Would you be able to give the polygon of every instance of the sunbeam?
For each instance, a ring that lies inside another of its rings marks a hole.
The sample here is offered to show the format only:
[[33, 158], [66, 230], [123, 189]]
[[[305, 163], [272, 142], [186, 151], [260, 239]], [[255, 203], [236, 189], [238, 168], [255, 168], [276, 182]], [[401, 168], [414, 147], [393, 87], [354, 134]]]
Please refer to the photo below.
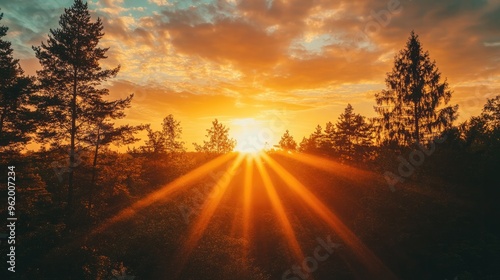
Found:
[[188, 236], [179, 251], [176, 258], [173, 266], [176, 270], [176, 275], [178, 275], [182, 270], [191, 253], [203, 235], [211, 219], [224, 195], [237, 169], [245, 157], [240, 153], [221, 178], [229, 178], [224, 181], [219, 180], [214, 186], [208, 198], [203, 205], [200, 216], [195, 221], [193, 226], [190, 230]]
[[303, 153], [299, 154], [279, 152], [279, 154], [292, 159], [300, 162], [328, 172], [355, 182], [362, 185], [370, 184], [374, 180], [380, 180], [380, 176], [375, 176], [377, 175], [371, 172], [350, 166], [339, 163], [325, 158], [313, 155]]
[[301, 249], [287, 215], [279, 197], [276, 191], [268, 173], [263, 166], [262, 161], [259, 156], [256, 160], [257, 167], [264, 184], [264, 186], [267, 192], [274, 210], [282, 227], [287, 240], [297, 260], [300, 261], [304, 259], [304, 255]]
[[225, 163], [235, 156], [234, 154], [226, 154], [216, 158], [169, 183], [158, 190], [150, 194], [123, 210], [113, 217], [102, 223], [99, 227], [92, 231], [90, 235], [93, 235], [101, 232], [118, 222], [129, 218], [135, 215], [136, 212], [141, 209], [149, 206], [158, 200], [166, 198], [190, 184], [191, 184]]
[[246, 156], [246, 161], [244, 181], [244, 187], [242, 199], [243, 199], [243, 236], [244, 240], [248, 243], [245, 246], [243, 254], [243, 258], [246, 264], [248, 259], [250, 242], [250, 238], [251, 214], [252, 188], [253, 182], [253, 171], [254, 161], [252, 157]]
[[319, 217], [325, 221], [354, 252], [372, 274], [382, 278], [380, 279], [398, 279], [378, 258], [371, 250], [364, 245], [348, 227], [305, 186], [297, 179], [278, 163], [267, 155], [263, 154], [262, 157], [269, 165], [284, 181]]

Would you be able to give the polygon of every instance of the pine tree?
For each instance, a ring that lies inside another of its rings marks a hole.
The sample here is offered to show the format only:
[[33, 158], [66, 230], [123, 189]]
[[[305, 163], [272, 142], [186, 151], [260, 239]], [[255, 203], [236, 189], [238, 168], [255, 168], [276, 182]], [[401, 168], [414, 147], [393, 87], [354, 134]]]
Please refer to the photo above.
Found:
[[376, 118], [378, 131], [382, 142], [406, 145], [417, 144], [430, 141], [440, 133], [451, 126], [456, 117], [457, 106], [441, 107], [448, 103], [452, 94], [446, 81], [441, 82], [441, 75], [434, 61], [430, 60], [429, 53], [423, 51], [421, 44], [417, 35], [412, 31], [405, 48], [396, 55], [392, 72], [388, 73], [386, 80], [387, 89], [376, 94], [376, 105], [375, 110], [380, 116]]
[[487, 129], [491, 131], [496, 130], [500, 130], [500, 95], [497, 96], [493, 98], [489, 99], [488, 99], [482, 110], [481, 117], [484, 121], [487, 127]]
[[318, 153], [321, 151], [322, 145], [325, 139], [325, 135], [323, 134], [322, 127], [318, 124], [314, 132], [307, 138], [304, 137], [299, 146], [299, 150], [302, 152], [313, 153]]
[[212, 127], [206, 130], [207, 134], [206, 136], [209, 140], [204, 142], [202, 146], [194, 142], [195, 150], [199, 152], [203, 152], [211, 154], [223, 154], [228, 153], [232, 151], [236, 145], [236, 141], [229, 137], [229, 128], [225, 127], [221, 122], [220, 124], [216, 118], [212, 123]]
[[335, 126], [332, 122], [328, 122], [325, 126], [324, 134], [324, 138], [321, 144], [321, 150], [328, 154], [333, 155], [334, 153], [334, 145], [336, 137], [336, 131]]
[[[33, 130], [34, 126], [32, 113], [29, 109], [30, 97], [33, 92], [33, 78], [24, 76], [24, 72], [19, 64], [19, 60], [13, 58], [13, 50], [11, 47], [11, 43], [2, 39], [7, 33], [8, 27], [4, 26], [0, 26], [0, 151], [9, 148], [18, 148], [20, 144], [26, 143], [30, 140], [29, 133]], [[0, 21], [3, 17], [3, 13], [0, 13]]]
[[298, 150], [301, 152], [306, 152], [306, 153], [311, 151], [312, 149], [312, 147], [311, 142], [309, 138], [303, 137], [303, 138], [299, 144]]
[[287, 151], [295, 151], [297, 148], [297, 144], [293, 138], [293, 135], [292, 137], [287, 129], [286, 131], [279, 142], [279, 146], [282, 150]]
[[99, 109], [108, 107], [102, 105], [107, 102], [102, 98], [110, 93], [107, 89], [98, 87], [102, 82], [117, 75], [120, 66], [109, 70], [103, 70], [99, 63], [101, 59], [105, 59], [108, 48], [98, 47], [100, 39], [104, 36], [102, 22], [99, 18], [93, 23], [87, 5], [80, 0], [75, 0], [72, 6], [61, 15], [59, 22], [60, 27], [56, 29], [51, 29], [47, 43], [42, 42], [41, 46], [33, 48], [42, 68], [37, 74], [41, 89], [38, 98], [38, 110], [45, 121], [39, 132], [40, 139], [46, 142], [69, 142], [68, 208], [71, 212], [73, 203], [74, 179], [74, 169], [76, 165], [76, 150], [78, 140], [83, 138], [85, 133], [85, 126], [89, 127], [96, 123], [96, 117]]
[[335, 142], [335, 146], [342, 158], [351, 160], [357, 157], [364, 156], [367, 147], [371, 145], [373, 136], [372, 135], [371, 126], [366, 122], [365, 118], [359, 114], [355, 114], [352, 106], [348, 104], [344, 112], [340, 115], [336, 124]]

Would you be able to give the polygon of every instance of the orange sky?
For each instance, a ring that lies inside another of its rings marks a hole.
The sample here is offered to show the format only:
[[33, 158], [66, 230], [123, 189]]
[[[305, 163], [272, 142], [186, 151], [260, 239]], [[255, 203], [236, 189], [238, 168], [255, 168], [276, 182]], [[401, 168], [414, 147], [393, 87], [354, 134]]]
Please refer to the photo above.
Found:
[[[412, 28], [420, 37], [421, 42], [448, 81], [454, 93], [451, 103], [460, 105], [459, 122], [478, 114], [486, 99], [499, 94], [500, 22], [500, 1], [401, 1], [395, 0], [305, 1], [301, 0], [263, 1], [250, 0], [186, 1], [155, 0], [143, 1], [111, 0], [88, 2], [92, 15], [102, 17], [106, 34], [100, 44], [110, 48], [104, 67], [123, 66], [118, 76], [107, 83], [112, 98], [123, 97], [133, 92], [137, 95], [124, 123], [150, 123], [158, 129], [163, 118], [169, 114], [180, 120], [184, 131], [183, 139], [192, 150], [191, 142], [200, 142], [214, 117], [229, 126], [234, 137], [241, 141], [246, 131], [258, 138], [247, 141], [265, 141], [272, 146], [287, 128], [298, 142], [313, 131], [316, 125], [336, 120], [347, 104], [351, 102], [356, 112], [373, 118], [374, 93], [384, 88], [385, 74], [391, 70], [394, 56], [405, 44]], [[34, 74], [39, 67], [31, 46], [46, 40], [49, 29], [58, 27], [57, 21], [64, 8], [71, 6], [72, 0], [58, 0], [41, 2], [0, 0], [0, 7], [5, 16], [1, 23], [10, 28], [6, 40], [12, 41], [16, 57], [21, 58], [21, 65], [28, 74]]]

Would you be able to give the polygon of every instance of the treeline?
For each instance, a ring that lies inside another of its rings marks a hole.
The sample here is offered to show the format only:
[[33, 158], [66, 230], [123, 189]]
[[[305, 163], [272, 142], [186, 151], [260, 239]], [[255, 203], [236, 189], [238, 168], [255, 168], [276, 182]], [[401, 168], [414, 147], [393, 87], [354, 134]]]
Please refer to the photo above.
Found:
[[298, 143], [287, 129], [277, 146], [280, 150], [304, 152], [327, 156], [346, 163], [365, 166], [383, 172], [390, 186], [408, 179], [417, 179], [421, 174], [433, 175], [455, 183], [466, 184], [474, 184], [473, 188], [484, 187], [496, 189], [500, 184], [500, 180], [495, 171], [500, 167], [500, 95], [487, 99], [480, 115], [474, 116], [462, 123], [455, 125], [458, 114], [458, 106], [448, 104], [452, 94], [446, 81], [442, 79], [435, 62], [431, 62], [428, 52], [424, 51], [417, 35], [413, 31], [405, 47], [395, 56], [393, 71], [387, 74], [386, 89], [376, 94], [374, 109], [378, 116], [369, 119], [355, 112], [349, 103], [336, 122], [327, 122], [324, 129], [318, 124], [309, 137], [305, 137]]

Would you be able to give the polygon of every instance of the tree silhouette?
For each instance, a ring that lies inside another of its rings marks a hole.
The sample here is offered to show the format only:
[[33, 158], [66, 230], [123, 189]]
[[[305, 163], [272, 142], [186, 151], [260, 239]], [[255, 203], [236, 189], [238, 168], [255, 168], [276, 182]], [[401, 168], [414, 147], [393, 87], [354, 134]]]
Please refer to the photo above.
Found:
[[334, 141], [339, 154], [343, 158], [351, 160], [357, 155], [362, 155], [372, 143], [373, 136], [372, 133], [372, 127], [368, 124], [363, 116], [359, 114], [355, 114], [352, 106], [348, 104], [343, 113], [340, 115], [336, 124], [336, 131]]
[[[68, 209], [72, 210], [73, 198], [74, 173], [77, 141], [83, 137], [85, 127], [96, 123], [96, 118], [99, 114], [98, 111], [103, 108], [110, 109], [109, 106], [102, 106], [107, 102], [102, 98], [109, 93], [107, 89], [98, 87], [102, 82], [116, 75], [120, 67], [108, 70], [103, 70], [98, 61], [106, 58], [105, 54], [108, 49], [98, 47], [98, 43], [104, 35], [102, 22], [99, 18], [92, 23], [87, 4], [79, 0], [75, 0], [72, 6], [61, 15], [59, 22], [60, 28], [50, 30], [49, 38], [46, 44], [42, 42], [41, 46], [33, 48], [43, 69], [37, 72], [41, 90], [38, 97], [38, 109], [45, 121], [39, 132], [40, 139], [54, 143], [61, 142], [69, 142]], [[118, 110], [119, 106], [110, 110]]]
[[451, 126], [456, 117], [457, 106], [441, 107], [448, 103], [452, 94], [446, 81], [441, 82], [441, 75], [434, 61], [430, 60], [429, 53], [423, 51], [421, 44], [417, 35], [412, 31], [405, 48], [395, 56], [393, 71], [387, 74], [386, 83], [388, 89], [376, 94], [376, 105], [375, 110], [380, 116], [376, 118], [379, 135], [382, 142], [392, 142], [401, 145], [410, 145], [414, 143], [427, 142], [440, 133]]
[[155, 131], [149, 126], [151, 125], [147, 125], [146, 129], [147, 133], [147, 140], [145, 141], [145, 145], [140, 147], [141, 151], [145, 153], [153, 155], [158, 155], [162, 153], [165, 153], [166, 149], [165, 144], [165, 139], [164, 134], [160, 131]]
[[236, 145], [236, 141], [228, 136], [229, 128], [226, 128], [223, 124], [219, 123], [216, 118], [212, 123], [212, 127], [206, 130], [207, 134], [206, 137], [210, 140], [204, 141], [203, 146], [193, 142], [196, 151], [214, 154], [222, 154], [227, 153], [232, 151]]
[[175, 120], [172, 114], [170, 114], [164, 118], [162, 125], [162, 132], [164, 136], [165, 140], [165, 147], [168, 154], [184, 152], [185, 151], [184, 142], [180, 140], [182, 133], [182, 128], [179, 121]]
[[322, 131], [322, 127], [319, 125], [317, 125], [314, 132], [307, 138], [304, 137], [299, 146], [299, 150], [302, 152], [314, 153], [318, 153], [321, 150], [323, 142], [325, 141], [325, 136]]
[[297, 146], [297, 144], [293, 138], [294, 137], [290, 135], [288, 130], [286, 130], [286, 131], [279, 142], [279, 147], [284, 150], [287, 151], [292, 151], [296, 150]]
[[[116, 125], [105, 118], [112, 118], [107, 114], [103, 114], [101, 118], [97, 118], [97, 122], [90, 129], [85, 132], [83, 141], [91, 145], [93, 149], [92, 170], [91, 180], [88, 191], [88, 200], [87, 209], [90, 216], [92, 213], [92, 207], [94, 190], [97, 184], [97, 175], [98, 170], [97, 168], [100, 151], [114, 142], [117, 146], [131, 144], [139, 140], [138, 138], [135, 138], [134, 134], [145, 128], [142, 125], [136, 126], [125, 125], [117, 127], [114, 126]], [[124, 116], [123, 109], [129, 106], [130, 98], [123, 100], [119, 100], [119, 105], [111, 106], [111, 107], [115, 113], [123, 113], [119, 115]]]
[[499, 95], [495, 97], [487, 100], [486, 104], [484, 106], [482, 111], [481, 118], [483, 118], [488, 130], [492, 131], [496, 129], [496, 130], [500, 129], [500, 95]]
[[[17, 148], [19, 144], [25, 143], [30, 140], [29, 133], [34, 127], [32, 112], [29, 110], [30, 96], [33, 91], [33, 78], [23, 76], [23, 71], [19, 64], [19, 60], [13, 58], [13, 50], [10, 42], [1, 39], [7, 34], [8, 27], [4, 26], [0, 26], [0, 151], [6, 148]], [[4, 14], [0, 13], [0, 21]]]
[[334, 150], [334, 148], [336, 133], [335, 125], [331, 122], [329, 122], [325, 124], [324, 136], [323, 140], [321, 144], [321, 150], [328, 154], [333, 154]]
[[487, 101], [483, 108], [482, 113], [478, 116], [474, 116], [464, 123], [461, 128], [463, 132], [466, 146], [471, 147], [475, 150], [485, 150], [500, 146], [500, 95], [493, 98], [487, 100]]
[[161, 131], [153, 131], [149, 125], [146, 128], [148, 135], [148, 140], [146, 140], [146, 145], [141, 147], [141, 149], [143, 152], [155, 155], [166, 154], [171, 155], [176, 153], [180, 153], [185, 151], [184, 142], [180, 141], [182, 133], [182, 127], [180, 126], [180, 122], [175, 120], [172, 113], [163, 119]]

